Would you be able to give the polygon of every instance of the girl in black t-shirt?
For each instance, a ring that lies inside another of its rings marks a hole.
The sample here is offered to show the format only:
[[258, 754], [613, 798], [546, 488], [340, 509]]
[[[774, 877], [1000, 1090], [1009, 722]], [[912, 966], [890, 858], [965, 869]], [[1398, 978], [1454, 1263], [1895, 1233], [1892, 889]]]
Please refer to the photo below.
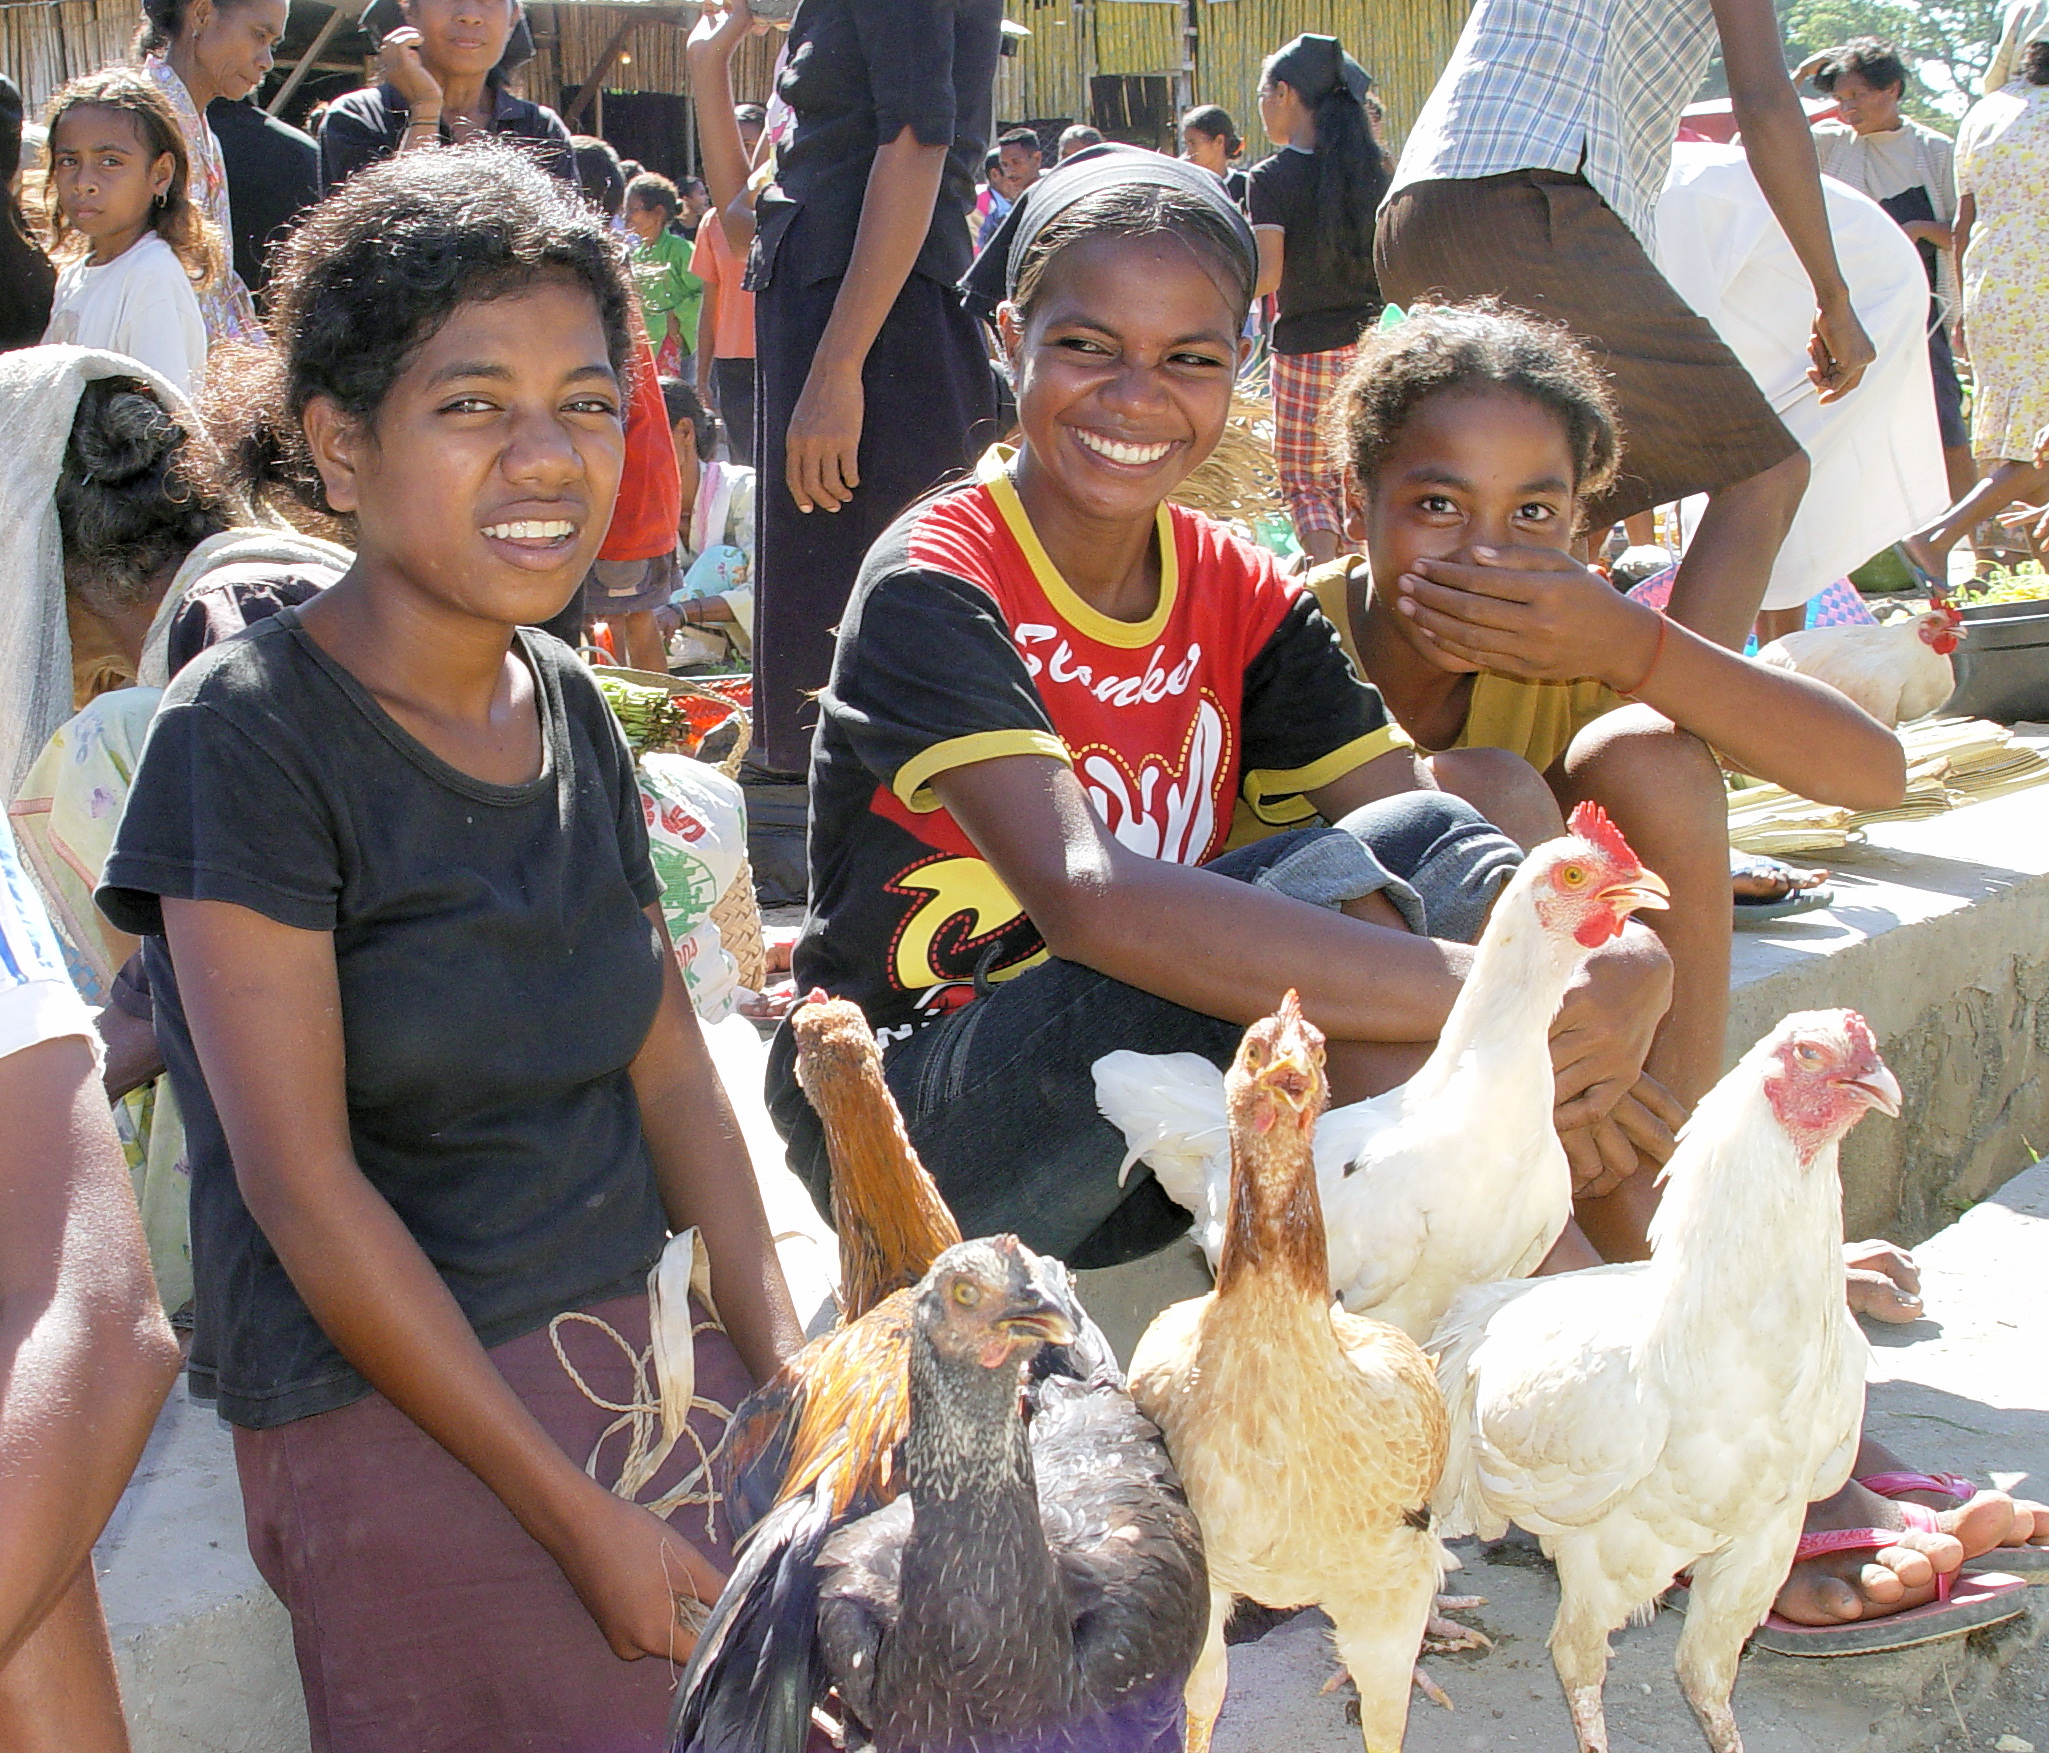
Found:
[[[729, 1407], [800, 1341], [746, 1152], [708, 1060], [662, 920], [629, 754], [586, 669], [533, 625], [563, 606], [605, 534], [621, 472], [631, 293], [616, 244], [577, 199], [511, 148], [482, 144], [401, 157], [355, 176], [293, 234], [271, 286], [277, 347], [243, 388], [242, 458], [353, 526], [356, 563], [322, 595], [216, 646], [178, 673], [156, 718], [99, 895], [108, 915], [145, 938], [161, 1043], [189, 1131], [196, 1314], [191, 1372], [232, 1422], [253, 1556], [291, 1612], [316, 1745], [344, 1753], [506, 1746], [655, 1753], [692, 1602], [714, 1599], [725, 1565], [718, 1527], [690, 1496], [672, 1524], [610, 1490], [624, 1439], [602, 1446], [616, 1404], [645, 1401], [632, 1358], [648, 1346], [647, 1275], [670, 1231], [699, 1230], [724, 1331], [697, 1315], [696, 1393]], [[721, 1429], [708, 1412], [640, 1494], [668, 1493]]]
[[1367, 107], [1371, 79], [1333, 37], [1303, 33], [1265, 63], [1258, 97], [1262, 125], [1280, 149], [1250, 172], [1248, 207], [1259, 245], [1258, 295], [1278, 294], [1272, 367], [1276, 459], [1298, 539], [1316, 564], [1335, 557], [1343, 540], [1342, 472], [1323, 451], [1318, 432], [1323, 406], [1354, 358], [1354, 344], [1382, 307], [1372, 261], [1374, 216], [1391, 174]]

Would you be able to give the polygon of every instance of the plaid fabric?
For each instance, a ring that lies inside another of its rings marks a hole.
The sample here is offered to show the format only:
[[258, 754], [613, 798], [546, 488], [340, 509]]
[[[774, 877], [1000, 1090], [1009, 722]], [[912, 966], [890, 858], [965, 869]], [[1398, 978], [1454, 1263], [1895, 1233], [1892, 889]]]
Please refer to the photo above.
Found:
[[1311, 530], [1343, 531], [1342, 468], [1326, 455], [1318, 430], [1325, 403], [1357, 356], [1356, 344], [1316, 353], [1272, 355], [1271, 374], [1274, 409], [1274, 452], [1282, 487], [1299, 538]]
[[1718, 39], [1710, 0], [1478, 0], [1451, 59], [1408, 137], [1389, 195], [1415, 182], [1482, 178], [1527, 168], [1582, 174], [1649, 249], [1681, 111], [1699, 87]]
[[[1877, 618], [1848, 578], [1842, 578], [1825, 587], [1809, 602], [1806, 624], [1809, 628], [1876, 624]], [[1627, 593], [1631, 598], [1663, 611], [1668, 605], [1676, 567], [1667, 567], [1643, 581]]]

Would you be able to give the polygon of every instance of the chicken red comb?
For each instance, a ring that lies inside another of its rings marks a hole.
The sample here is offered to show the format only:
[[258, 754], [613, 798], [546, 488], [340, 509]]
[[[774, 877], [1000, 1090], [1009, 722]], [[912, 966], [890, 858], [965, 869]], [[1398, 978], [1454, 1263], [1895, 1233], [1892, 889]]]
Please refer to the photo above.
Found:
[[1569, 819], [1569, 828], [1572, 833], [1632, 866], [1640, 862], [1624, 836], [1601, 807], [1592, 801], [1584, 801], [1575, 807]]
[[1878, 1053], [1878, 1045], [1873, 1031], [1859, 1012], [1846, 1009], [1843, 1013], [1844, 1028], [1853, 1048], [1869, 1053], [1875, 1057]]
[[830, 1002], [830, 995], [822, 988], [814, 986], [805, 996], [801, 1003], [807, 1005], [821, 1004]]
[[1278, 1019], [1284, 1026], [1300, 1024], [1303, 1020], [1298, 990], [1291, 987], [1284, 995], [1276, 1014]]

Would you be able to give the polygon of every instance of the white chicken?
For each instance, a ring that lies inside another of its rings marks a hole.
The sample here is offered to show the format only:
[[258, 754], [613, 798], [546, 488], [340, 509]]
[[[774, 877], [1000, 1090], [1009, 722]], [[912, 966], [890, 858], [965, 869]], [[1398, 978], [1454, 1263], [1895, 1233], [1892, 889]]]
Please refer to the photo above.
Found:
[[1832, 686], [1880, 722], [1892, 727], [1937, 711], [1955, 690], [1952, 656], [1964, 634], [1961, 613], [1944, 602], [1922, 614], [1875, 625], [1821, 627], [1789, 634], [1764, 646], [1756, 655], [1767, 666], [1799, 673]]
[[[1554, 1082], [1548, 1028], [1585, 954], [1619, 933], [1633, 909], [1663, 906], [1667, 892], [1597, 805], [1581, 804], [1573, 813], [1570, 833], [1533, 851], [1497, 901], [1464, 985], [1430, 1058], [1409, 1082], [1380, 1096], [1326, 1112], [1314, 1135], [1317, 1175], [1328, 1235], [1333, 1288], [1351, 1313], [1373, 1315], [1424, 1341], [1460, 1289], [1531, 1273], [1549, 1251], [1570, 1216], [1572, 1177], [1553, 1124]], [[1125, 1135], [1132, 1161], [1145, 1160], [1171, 1198], [1195, 1214], [1195, 1236], [1214, 1270], [1222, 1245], [1230, 1172], [1223, 1074], [1198, 1054], [1148, 1055], [1119, 1050], [1094, 1063], [1098, 1106]]]
[[1472, 1290], [1458, 1298], [1432, 1344], [1452, 1420], [1451, 1456], [1435, 1501], [1444, 1534], [1499, 1537], [1512, 1520], [1536, 1535], [1557, 1565], [1562, 1598], [1549, 1640], [1582, 1753], [1606, 1753], [1602, 1694], [1610, 1632], [1651, 1608], [1681, 1569], [1691, 1565], [1691, 1596], [1676, 1659], [1679, 1683], [1715, 1753], [1742, 1753], [1729, 1699], [1743, 1642], [1766, 1614], [1793, 1561], [1807, 1505], [1842, 1488], [1857, 1450], [1867, 1350], [1845, 1303], [1838, 1143], [1868, 1108], [1896, 1115], [1901, 1092], [1858, 1014], [1840, 1010], [1794, 1014], [1751, 1050], [1699, 1105], [1666, 1169], [1666, 1192], [1651, 1229], [1651, 1260]]

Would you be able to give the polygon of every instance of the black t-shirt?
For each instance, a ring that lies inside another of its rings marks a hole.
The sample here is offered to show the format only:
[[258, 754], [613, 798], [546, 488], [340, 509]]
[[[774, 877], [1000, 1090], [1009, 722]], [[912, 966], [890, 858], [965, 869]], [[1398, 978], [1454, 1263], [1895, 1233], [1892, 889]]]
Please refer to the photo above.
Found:
[[0, 189], [0, 351], [37, 346], [50, 319], [57, 276], [55, 268], [15, 217], [15, 201]]
[[778, 152], [776, 183], [762, 195], [746, 284], [760, 290], [778, 273], [803, 286], [842, 275], [848, 267], [875, 151], [909, 127], [920, 144], [949, 147], [934, 215], [913, 270], [951, 288], [973, 256], [967, 221], [991, 128], [993, 85], [1001, 43], [1002, 0], [805, 0], [793, 24], [778, 90], [796, 114], [796, 132]]
[[[365, 165], [399, 152], [410, 116], [408, 102], [388, 83], [351, 91], [333, 101], [322, 120], [319, 141], [322, 194], [331, 191]], [[571, 135], [559, 116], [549, 108], [521, 99], [497, 85], [491, 132], [498, 137], [529, 145], [544, 168], [573, 187], [578, 184]], [[445, 118], [440, 127], [440, 138], [446, 143], [452, 138]]]
[[213, 100], [207, 108], [207, 121], [219, 140], [229, 187], [234, 271], [252, 292], [260, 292], [267, 278], [266, 263], [270, 248], [303, 210], [320, 198], [319, 148], [311, 136], [264, 113], [253, 101]]
[[1040, 932], [931, 790], [934, 775], [985, 759], [1032, 753], [1068, 762], [1101, 819], [1125, 846], [1168, 862], [1198, 865], [1227, 847], [1240, 801], [1267, 830], [1314, 821], [1309, 793], [1404, 742], [1374, 690], [1357, 680], [1312, 594], [1279, 574], [1273, 558], [1191, 510], [1161, 508], [1161, 601], [1144, 624], [1099, 615], [1055, 572], [994, 452], [976, 483], [911, 508], [870, 549], [839, 631], [831, 682], [822, 698], [810, 777], [812, 910], [795, 954], [797, 981], [856, 1001], [886, 1042], [970, 1003], [979, 978], [1003, 980], [1045, 957]]
[[521, 645], [536, 680], [546, 753], [542, 775], [524, 786], [489, 785], [450, 768], [405, 731], [283, 611], [202, 655], [174, 678], [150, 733], [97, 898], [122, 929], [144, 936], [160, 1041], [187, 1128], [196, 1305], [191, 1377], [233, 1423], [260, 1429], [333, 1409], [369, 1391], [311, 1316], [242, 1200], [221, 1128], [200, 1074], [162, 931], [160, 896], [229, 901], [301, 930], [332, 932], [339, 982], [350, 1128], [357, 1163], [420, 1244], [487, 1346], [535, 1329], [558, 1313], [639, 1287], [667, 1229], [628, 1073], [660, 1003], [660, 948], [641, 910], [659, 897], [628, 749], [589, 674], [559, 641], [524, 631]]
[[1352, 344], [1378, 316], [1383, 303], [1374, 273], [1370, 250], [1351, 261], [1327, 265], [1319, 260], [1317, 202], [1322, 162], [1314, 154], [1290, 147], [1274, 153], [1249, 172], [1249, 216], [1254, 227], [1277, 227], [1284, 233], [1283, 275], [1278, 291], [1278, 317], [1274, 330], [1274, 351], [1287, 355], [1323, 352]]

